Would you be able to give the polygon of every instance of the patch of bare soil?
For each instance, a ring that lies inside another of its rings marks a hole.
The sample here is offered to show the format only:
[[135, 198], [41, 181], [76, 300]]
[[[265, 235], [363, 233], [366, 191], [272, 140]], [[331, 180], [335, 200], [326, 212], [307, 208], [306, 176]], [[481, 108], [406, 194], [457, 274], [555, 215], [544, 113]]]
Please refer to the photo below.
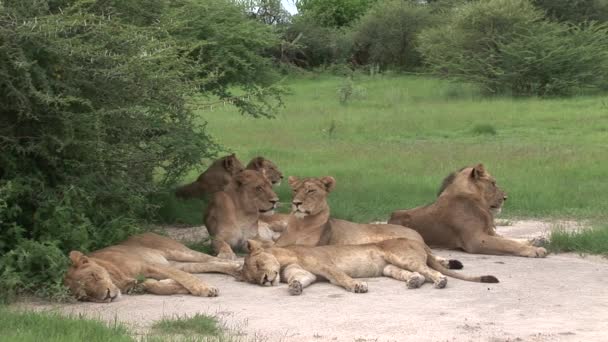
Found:
[[[544, 259], [531, 259], [518, 257], [474, 255], [453, 251], [438, 251], [438, 255], [461, 260], [466, 267], [461, 271], [471, 275], [493, 274], [501, 280], [499, 284], [483, 284], [466, 282], [450, 278], [446, 289], [434, 289], [430, 283], [419, 289], [408, 290], [403, 282], [387, 278], [368, 278], [369, 292], [365, 294], [354, 294], [327, 283], [319, 283], [307, 288], [301, 296], [289, 296], [285, 283], [275, 287], [264, 287], [241, 283], [225, 275], [203, 274], [199, 277], [220, 288], [220, 296], [215, 298], [202, 298], [184, 295], [167, 297], [150, 295], [124, 296], [120, 301], [109, 304], [82, 303], [58, 305], [39, 303], [23, 303], [19, 305], [39, 310], [54, 309], [66, 313], [82, 314], [112, 322], [116, 319], [128, 323], [135, 331], [144, 332], [156, 320], [166, 317], [190, 315], [201, 313], [216, 315], [229, 327], [241, 331], [243, 340], [292, 341], [490, 341], [606, 341], [608, 325], [608, 262], [601, 258], [584, 258], [574, 255], [550, 255]], [[541, 221], [510, 221], [507, 226], [497, 226], [498, 234], [525, 239], [544, 234], [555, 225]]]

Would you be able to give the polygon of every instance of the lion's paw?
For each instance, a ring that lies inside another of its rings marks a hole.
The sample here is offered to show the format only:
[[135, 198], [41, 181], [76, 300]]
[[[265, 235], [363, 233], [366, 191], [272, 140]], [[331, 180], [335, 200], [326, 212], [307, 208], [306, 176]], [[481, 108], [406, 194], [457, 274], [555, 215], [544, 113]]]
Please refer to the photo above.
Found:
[[538, 258], [542, 258], [546, 257], [547, 253], [546, 249], [542, 247], [531, 247], [525, 251], [522, 255], [526, 257]]
[[291, 295], [301, 295], [303, 291], [303, 287], [301, 283], [299, 281], [295, 280], [293, 281], [291, 281], [288, 286], [288, 290]]
[[421, 287], [424, 283], [426, 279], [425, 278], [425, 277], [420, 274], [416, 272], [414, 272], [407, 278], [406, 283], [408, 289], [413, 289]]
[[215, 287], [200, 284], [190, 288], [189, 290], [192, 295], [203, 297], [217, 297], [219, 294], [219, 290]]
[[367, 293], [368, 291], [368, 286], [366, 282], [356, 282], [354, 287], [353, 290], [354, 293]]
[[435, 280], [434, 286], [435, 288], [440, 289], [445, 288], [447, 284], [447, 280], [448, 280], [446, 276], [441, 276], [436, 282]]

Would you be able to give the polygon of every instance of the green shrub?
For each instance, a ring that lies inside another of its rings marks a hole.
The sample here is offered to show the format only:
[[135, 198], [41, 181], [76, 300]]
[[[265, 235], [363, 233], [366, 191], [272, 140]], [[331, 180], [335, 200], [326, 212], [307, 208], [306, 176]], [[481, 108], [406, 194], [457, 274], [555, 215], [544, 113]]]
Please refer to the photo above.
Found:
[[527, 0], [492, 0], [465, 4], [452, 11], [449, 23], [422, 32], [420, 36], [420, 50], [431, 70], [439, 74], [452, 78], [479, 84], [488, 91], [493, 93], [500, 92], [518, 95], [566, 95], [581, 88], [601, 86], [608, 71], [606, 61], [608, 28], [601, 25], [588, 25], [584, 27], [572, 27], [557, 23], [544, 21], [543, 12], [535, 7]]
[[[274, 78], [269, 58], [261, 56], [266, 48], [276, 42], [276, 37], [263, 24], [247, 19], [243, 11], [228, 0], [203, 3], [197, 1], [139, 0], [131, 1], [21, 0], [0, 3], [0, 177], [0, 302], [25, 291], [55, 298], [65, 295], [60, 279], [67, 264], [67, 252], [76, 248], [85, 252], [117, 242], [140, 230], [141, 223], [156, 216], [155, 195], [171, 191], [172, 184], [202, 159], [214, 157], [218, 149], [186, 102], [197, 94], [232, 98], [234, 90], [251, 96], [235, 100], [242, 111], [255, 115], [269, 115], [280, 92], [271, 84]], [[153, 19], [140, 16], [142, 10]]]
[[422, 30], [435, 24], [439, 17], [433, 14], [429, 6], [400, 0], [380, 1], [370, 10], [366, 13], [354, 27], [354, 42], [357, 61], [363, 64], [377, 64], [384, 68], [414, 69], [422, 64], [421, 56], [416, 49], [416, 36]]
[[579, 23], [592, 20], [604, 22], [608, 20], [608, 0], [531, 0], [537, 7], [546, 11], [549, 17], [562, 21], [569, 21], [575, 23]]

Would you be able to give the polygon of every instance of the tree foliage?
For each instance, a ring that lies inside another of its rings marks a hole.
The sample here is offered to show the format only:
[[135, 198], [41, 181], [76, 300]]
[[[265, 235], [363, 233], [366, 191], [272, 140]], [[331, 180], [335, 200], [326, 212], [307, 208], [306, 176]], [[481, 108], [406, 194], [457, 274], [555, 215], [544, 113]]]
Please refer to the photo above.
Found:
[[[155, 209], [149, 199], [151, 194], [168, 189], [183, 173], [202, 159], [214, 156], [219, 149], [206, 132], [204, 123], [194, 115], [189, 102], [192, 97], [213, 96], [232, 99], [245, 112], [255, 115], [269, 115], [280, 92], [273, 86], [274, 76], [270, 59], [262, 53], [277, 40], [266, 25], [247, 19], [241, 8], [228, 1], [213, 2], [154, 0], [13, 0], [0, 3], [0, 119], [0, 290], [4, 299], [18, 291], [33, 291], [46, 295], [59, 293], [67, 251], [74, 249], [86, 251], [107, 245], [138, 231], [142, 221], [153, 215]], [[247, 96], [237, 97], [234, 91]]]
[[603, 86], [606, 73], [607, 31], [606, 26], [594, 25], [583, 27], [571, 27], [564, 24], [545, 21], [544, 13], [527, 0], [492, 0], [469, 3], [452, 10], [449, 23], [421, 32], [419, 50], [420, 50], [430, 69], [439, 74], [456, 79], [478, 83], [490, 92], [503, 92], [519, 95], [564, 95], [581, 88]]
[[367, 12], [367, 10], [378, 0], [298, 0], [296, 4], [298, 11], [303, 15], [312, 17], [319, 24], [326, 27], [343, 27], [349, 25]]

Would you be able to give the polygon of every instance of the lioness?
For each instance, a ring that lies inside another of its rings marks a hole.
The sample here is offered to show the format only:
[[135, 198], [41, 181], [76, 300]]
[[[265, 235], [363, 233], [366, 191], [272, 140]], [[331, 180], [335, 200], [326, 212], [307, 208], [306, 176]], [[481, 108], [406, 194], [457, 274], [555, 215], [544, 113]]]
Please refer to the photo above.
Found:
[[[276, 241], [275, 246], [280, 247], [295, 245], [311, 246], [334, 245], [353, 245], [379, 242], [385, 240], [397, 238], [405, 238], [423, 243], [423, 239], [416, 231], [396, 225], [386, 224], [362, 224], [336, 219], [330, 217], [330, 210], [327, 200], [328, 194], [334, 189], [336, 182], [334, 178], [329, 176], [317, 178], [309, 178], [299, 179], [291, 175], [287, 180], [293, 191], [292, 212], [287, 219], [287, 227]], [[462, 264], [456, 260], [448, 260], [441, 260], [445, 267], [454, 268], [462, 268]]]
[[271, 161], [263, 157], [259, 156], [254, 158], [247, 164], [246, 169], [259, 171], [263, 171], [264, 175], [269, 179], [273, 186], [279, 186], [283, 178], [282, 174], [276, 165]]
[[240, 264], [194, 251], [171, 239], [152, 233], [146, 233], [133, 236], [120, 244], [108, 247], [91, 253], [87, 256], [78, 251], [73, 251], [69, 254], [72, 264], [65, 275], [64, 283], [78, 300], [109, 303], [136, 285], [136, 277], [141, 276], [148, 278], [142, 284], [145, 291], [155, 294], [163, 295], [178, 294], [192, 294], [198, 296], [218, 296], [218, 289], [207, 284], [189, 273], [219, 272], [235, 276], [239, 274]]
[[196, 181], [178, 188], [175, 193], [177, 197], [186, 199], [189, 198], [199, 198], [206, 194], [211, 194], [223, 190], [232, 180], [235, 175], [245, 169], [234, 153], [232, 154], [221, 158], [212, 163], [210, 167], [201, 174], [199, 176]]
[[507, 197], [506, 193], [497, 186], [494, 178], [487, 172], [481, 163], [473, 167], [467, 167], [451, 174], [445, 178], [439, 192], [437, 200], [432, 204], [407, 210], [399, 210], [392, 213], [389, 223], [402, 225], [415, 230], [423, 236], [425, 242], [432, 247], [459, 249], [472, 253], [499, 255], [512, 255], [528, 257], [546, 257], [547, 251], [543, 248], [535, 247], [529, 244], [499, 236], [495, 233], [494, 214], [499, 213]]
[[204, 216], [204, 222], [210, 234], [214, 239], [212, 245], [219, 258], [236, 259], [233, 249], [243, 249], [246, 245], [246, 240], [254, 238], [266, 240], [270, 238], [262, 236], [267, 232], [261, 232], [258, 220], [261, 215], [272, 215], [279, 199], [272, 189], [271, 183], [260, 171], [245, 170], [234, 176], [234, 184], [219, 192], [213, 194]]
[[426, 281], [432, 281], [436, 288], [444, 288], [447, 283], [446, 275], [463, 280], [487, 283], [498, 283], [498, 279], [490, 275], [475, 277], [465, 276], [444, 268], [423, 242], [404, 238], [399, 238], [369, 244], [313, 247], [293, 246], [282, 248], [276, 247], [265, 249], [257, 242], [252, 240], [248, 241], [249, 256], [246, 256], [240, 279], [251, 283], [269, 286], [277, 285], [281, 279], [289, 284], [289, 292], [293, 295], [299, 295], [305, 287], [316, 281], [317, 277], [325, 278], [334, 284], [356, 293], [364, 293], [368, 291], [367, 283], [350, 278], [376, 277], [385, 276], [406, 282], [408, 288], [418, 288]]

